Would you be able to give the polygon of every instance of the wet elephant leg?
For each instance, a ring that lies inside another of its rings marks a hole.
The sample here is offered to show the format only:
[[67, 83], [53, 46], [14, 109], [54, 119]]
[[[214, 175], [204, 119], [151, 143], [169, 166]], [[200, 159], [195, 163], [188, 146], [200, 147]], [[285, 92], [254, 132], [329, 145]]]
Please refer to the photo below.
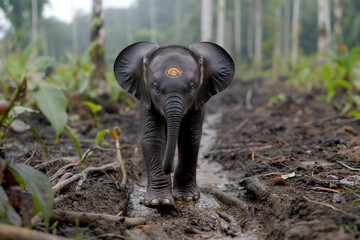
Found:
[[179, 159], [174, 175], [173, 195], [176, 200], [183, 201], [189, 201], [198, 200], [200, 196], [200, 192], [198, 187], [196, 183], [196, 171], [198, 154], [200, 143], [201, 136], [202, 132], [202, 126], [204, 115], [204, 109], [197, 110], [192, 109], [188, 113], [183, 119], [181, 124], [178, 141]]
[[140, 144], [141, 146], [145, 162], [147, 175], [147, 191], [144, 200], [144, 205], [150, 207], [156, 207], [162, 205], [171, 205], [175, 202], [172, 196], [171, 181], [171, 176], [164, 173], [162, 163], [165, 149], [166, 139], [166, 124], [164, 119], [157, 113], [145, 110], [142, 115], [141, 124]]

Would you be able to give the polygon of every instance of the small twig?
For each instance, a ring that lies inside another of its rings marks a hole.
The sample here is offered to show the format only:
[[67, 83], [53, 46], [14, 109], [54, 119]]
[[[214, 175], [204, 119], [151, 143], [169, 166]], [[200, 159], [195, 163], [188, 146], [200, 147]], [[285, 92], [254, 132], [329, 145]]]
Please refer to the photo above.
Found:
[[128, 227], [132, 227], [146, 224], [146, 219], [142, 217], [135, 217], [133, 218], [113, 215], [96, 213], [82, 212], [65, 211], [61, 210], [53, 210], [52, 214], [51, 215], [51, 220], [58, 221], [74, 223], [76, 219], [78, 219], [80, 223], [89, 224], [99, 219], [107, 220], [108, 221], [117, 221], [124, 222], [127, 228]]
[[344, 191], [341, 189], [334, 189], [322, 187], [314, 187], [310, 189], [314, 190], [327, 191], [337, 193], [339, 194]]
[[48, 179], [51, 181], [55, 180], [56, 178], [63, 175], [67, 169], [74, 166], [78, 166], [79, 164], [79, 162], [75, 162], [77, 163], [70, 163], [62, 167], [51, 177]]
[[305, 196], [303, 196], [304, 199], [312, 203], [318, 204], [321, 205], [326, 206], [334, 210], [335, 211], [345, 214], [347, 214], [347, 213], [337, 208], [330, 204], [322, 202], [318, 202], [318, 201], [311, 200]]
[[48, 167], [48, 166], [60, 161], [66, 162], [70, 162], [77, 161], [76, 159], [79, 157], [71, 157], [69, 158], [62, 158], [50, 160], [34, 166], [35, 169], [40, 169]]
[[76, 174], [69, 178], [61, 182], [59, 182], [54, 186], [52, 188], [53, 192], [55, 193], [64, 187], [75, 181], [76, 181], [85, 175], [89, 174], [93, 172], [99, 171], [103, 171], [107, 170], [114, 169], [119, 166], [117, 162], [112, 162], [114, 163], [111, 163], [97, 167], [89, 167], [85, 169], [81, 172], [77, 174]]
[[243, 148], [226, 149], [218, 149], [210, 151], [209, 154], [221, 152], [229, 152], [234, 151], [238, 153], [247, 152], [253, 152], [262, 150], [269, 149], [273, 147], [272, 145], [268, 145], [264, 146], [249, 148], [241, 149]]
[[247, 119], [245, 119], [241, 122], [240, 123], [235, 129], [237, 131], [239, 131], [241, 129], [248, 123], [249, 119], [245, 118]]
[[116, 147], [117, 159], [121, 168], [122, 173], [123, 175], [121, 185], [122, 189], [123, 188], [126, 186], [127, 178], [127, 176], [124, 163], [122, 159], [119, 140], [117, 139], [115, 140], [114, 138], [116, 145]]
[[66, 240], [69, 238], [60, 237], [62, 236], [57, 236], [50, 234], [38, 231], [32, 230], [27, 228], [17, 227], [12, 225], [4, 224], [0, 223], [0, 239], [7, 240], [13, 239], [20, 240]]
[[37, 150], [38, 142], [35, 142], [34, 147], [32, 150], [32, 152], [29, 158], [27, 158], [27, 159], [24, 163], [26, 166], [35, 155]]
[[249, 89], [246, 94], [246, 107], [248, 110], [252, 110], [253, 108], [252, 103], [251, 105], [251, 100], [253, 92], [252, 89]]
[[336, 162], [337, 162], [342, 165], [351, 170], [358, 171], [360, 171], [360, 169], [358, 168], [354, 168], [349, 166], [342, 162], [337, 160]]
[[72, 175], [73, 177], [73, 173], [69, 172], [66, 173], [60, 178], [58, 182], [61, 182], [71, 177]]

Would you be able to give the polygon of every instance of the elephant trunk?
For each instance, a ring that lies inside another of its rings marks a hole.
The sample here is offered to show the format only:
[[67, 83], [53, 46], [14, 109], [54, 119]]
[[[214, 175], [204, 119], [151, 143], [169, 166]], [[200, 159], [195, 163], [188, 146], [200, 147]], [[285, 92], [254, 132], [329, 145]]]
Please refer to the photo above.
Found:
[[184, 111], [184, 102], [182, 97], [178, 95], [173, 95], [166, 99], [165, 102], [164, 111], [166, 119], [167, 125], [167, 136], [165, 153], [163, 161], [163, 169], [165, 174], [167, 175], [171, 173], [173, 169], [173, 164], [175, 152], [181, 121]]

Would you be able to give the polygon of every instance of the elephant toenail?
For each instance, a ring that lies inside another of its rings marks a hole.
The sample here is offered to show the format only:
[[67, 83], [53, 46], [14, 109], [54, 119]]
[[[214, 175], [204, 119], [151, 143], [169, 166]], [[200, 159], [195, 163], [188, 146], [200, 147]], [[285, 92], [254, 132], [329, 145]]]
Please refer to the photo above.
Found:
[[163, 199], [163, 204], [166, 205], [171, 205], [171, 203], [169, 199], [165, 199], [164, 201]]
[[144, 201], [144, 205], [147, 206], [149, 205], [149, 201]]
[[195, 196], [194, 198], [195, 200], [199, 200], [199, 196]]
[[193, 198], [192, 197], [188, 197], [187, 196], [186, 201], [189, 202], [193, 201]]
[[159, 205], [159, 200], [158, 199], [154, 199], [149, 203], [152, 205]]
[[176, 201], [182, 201], [184, 200], [180, 197], [176, 199], [178, 200]]

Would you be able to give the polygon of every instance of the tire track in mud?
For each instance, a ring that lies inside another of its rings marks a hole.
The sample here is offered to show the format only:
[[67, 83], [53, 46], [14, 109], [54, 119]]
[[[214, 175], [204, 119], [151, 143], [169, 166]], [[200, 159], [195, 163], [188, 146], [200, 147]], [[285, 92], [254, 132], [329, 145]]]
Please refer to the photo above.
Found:
[[[203, 126], [203, 131], [199, 153], [199, 157], [197, 171], [197, 182], [201, 190], [201, 198], [195, 203], [176, 203], [175, 209], [168, 211], [169, 212], [145, 207], [142, 202], [146, 189], [146, 177], [143, 176], [140, 183], [135, 183], [133, 191], [130, 196], [128, 215], [132, 217], [145, 217], [147, 220], [147, 224], [153, 225], [151, 234], [144, 234], [142, 230], [138, 229], [127, 230], [127, 236], [139, 239], [156, 239], [160, 238], [179, 239], [235, 239], [258, 239], [255, 230], [246, 232], [241, 228], [246, 220], [243, 216], [239, 218], [239, 214], [234, 214], [242, 210], [240, 209], [224, 212], [234, 204], [224, 203], [223, 197], [205, 190], [213, 189], [222, 195], [221, 190], [226, 190], [228, 184], [232, 185], [227, 177], [228, 172], [224, 170], [220, 164], [207, 158], [207, 154], [211, 149], [217, 138], [217, 126], [220, 122], [222, 118], [222, 112], [217, 112], [206, 115]], [[175, 232], [177, 234], [170, 234]]]

